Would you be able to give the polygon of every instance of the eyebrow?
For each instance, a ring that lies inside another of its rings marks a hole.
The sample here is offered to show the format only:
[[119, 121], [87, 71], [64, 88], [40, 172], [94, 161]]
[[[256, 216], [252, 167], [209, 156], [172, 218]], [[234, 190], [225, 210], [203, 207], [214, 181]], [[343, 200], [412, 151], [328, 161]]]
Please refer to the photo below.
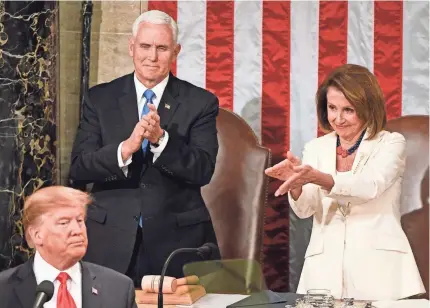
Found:
[[[161, 45], [155, 45], [155, 47], [158, 47], [156, 48], [161, 47], [167, 48], [170, 46], [163, 44], [159, 44]], [[144, 45], [151, 46], [154, 44], [144, 42], [140, 42], [142, 43], [139, 43], [139, 45]]]
[[[354, 109], [354, 110], [356, 109], [352, 106], [347, 106], [345, 107], [340, 107], [343, 109]], [[334, 104], [329, 102], [327, 102], [327, 106], [331, 105], [335, 107], [338, 107]]]
[[85, 216], [86, 215], [81, 215], [81, 214], [77, 216], [63, 216], [57, 217], [57, 220], [66, 219], [80, 218], [84, 218]]

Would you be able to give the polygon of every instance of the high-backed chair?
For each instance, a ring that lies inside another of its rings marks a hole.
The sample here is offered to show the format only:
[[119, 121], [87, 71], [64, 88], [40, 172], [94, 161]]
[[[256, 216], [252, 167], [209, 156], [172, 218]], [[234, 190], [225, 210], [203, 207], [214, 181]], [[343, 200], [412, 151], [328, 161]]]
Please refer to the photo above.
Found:
[[402, 226], [409, 240], [411, 246], [423, 281], [427, 292], [425, 297], [429, 297], [429, 116], [404, 116], [388, 122], [387, 130], [401, 133], [406, 138], [406, 148], [407, 154], [406, 167], [403, 180], [402, 193], [401, 200]]
[[230, 111], [220, 108], [217, 123], [219, 147], [214, 175], [210, 183], [203, 188], [203, 197], [211, 215], [221, 254], [222, 259], [251, 259], [262, 263], [264, 215], [268, 191], [268, 180], [263, 171], [270, 166], [271, 156], [270, 150], [259, 145], [259, 141], [251, 128], [241, 117]]

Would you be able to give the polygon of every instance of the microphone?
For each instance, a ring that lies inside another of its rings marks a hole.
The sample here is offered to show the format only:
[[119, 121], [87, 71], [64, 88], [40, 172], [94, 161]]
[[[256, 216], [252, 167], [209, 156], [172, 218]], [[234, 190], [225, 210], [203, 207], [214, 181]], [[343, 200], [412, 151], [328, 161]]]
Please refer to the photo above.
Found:
[[219, 254], [219, 250], [218, 246], [214, 244], [209, 242], [210, 243], [205, 243], [204, 245], [196, 249], [198, 250], [197, 253], [201, 258], [205, 260], [212, 259], [214, 258], [214, 256]]
[[42, 308], [45, 303], [49, 301], [52, 297], [54, 293], [54, 285], [51, 281], [45, 280], [44, 280], [37, 286], [36, 291], [36, 298], [34, 303], [33, 308]]
[[173, 251], [166, 260], [163, 267], [161, 274], [159, 283], [158, 304], [158, 308], [163, 308], [163, 293], [162, 293], [164, 277], [168, 266], [172, 258], [177, 254], [185, 252], [190, 252], [196, 253], [204, 260], [209, 259], [214, 256], [217, 251], [219, 254], [219, 248], [215, 244], [211, 243], [206, 243], [198, 248], [180, 248]]

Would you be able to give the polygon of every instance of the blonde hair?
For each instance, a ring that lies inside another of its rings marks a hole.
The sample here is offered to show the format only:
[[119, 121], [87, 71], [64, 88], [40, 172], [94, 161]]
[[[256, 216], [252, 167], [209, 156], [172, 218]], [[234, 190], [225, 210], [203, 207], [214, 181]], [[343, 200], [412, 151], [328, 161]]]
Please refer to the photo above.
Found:
[[28, 228], [33, 225], [37, 224], [42, 216], [54, 209], [65, 207], [84, 207], [86, 214], [87, 206], [93, 201], [89, 194], [75, 189], [63, 186], [49, 186], [38, 190], [31, 195], [25, 200], [23, 212], [23, 219], [22, 219], [25, 232], [25, 236], [29, 246], [33, 248], [30, 236], [28, 234]]

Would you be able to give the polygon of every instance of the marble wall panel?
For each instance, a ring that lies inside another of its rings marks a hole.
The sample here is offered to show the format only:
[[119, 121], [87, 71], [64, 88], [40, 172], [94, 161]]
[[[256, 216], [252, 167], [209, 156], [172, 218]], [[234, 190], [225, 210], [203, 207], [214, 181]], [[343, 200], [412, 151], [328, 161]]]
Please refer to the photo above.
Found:
[[131, 33], [131, 28], [134, 21], [140, 14], [141, 8], [141, 2], [137, 0], [133, 1], [100, 1], [94, 2], [93, 16], [92, 21], [93, 25], [92, 28], [92, 32], [127, 34]]
[[91, 40], [90, 74], [90, 87], [104, 82], [108, 82], [125, 74], [131, 73], [134, 69], [132, 59], [128, 53], [128, 41], [131, 34], [103, 33], [92, 33]]
[[52, 1], [0, 1], [0, 163], [0, 270], [19, 264], [27, 260], [32, 253], [25, 243], [21, 219], [22, 209], [25, 198], [38, 188], [56, 183], [57, 170], [56, 166], [57, 136], [57, 127], [56, 123], [57, 113], [56, 105], [57, 99], [57, 3]]
[[71, 23], [63, 24], [61, 20], [73, 19], [77, 25], [81, 23], [81, 11], [70, 11], [70, 14], [61, 7], [64, 5], [68, 6], [68, 2], [59, 1], [60, 13], [60, 18], [59, 56], [60, 60], [59, 67], [59, 108], [58, 116], [59, 134], [58, 138], [59, 150], [59, 178], [61, 184], [67, 184], [70, 161], [70, 155], [71, 149], [79, 119], [79, 115], [81, 71], [80, 55], [81, 51], [81, 31], [73, 31], [63, 30], [65, 26], [72, 27]]

